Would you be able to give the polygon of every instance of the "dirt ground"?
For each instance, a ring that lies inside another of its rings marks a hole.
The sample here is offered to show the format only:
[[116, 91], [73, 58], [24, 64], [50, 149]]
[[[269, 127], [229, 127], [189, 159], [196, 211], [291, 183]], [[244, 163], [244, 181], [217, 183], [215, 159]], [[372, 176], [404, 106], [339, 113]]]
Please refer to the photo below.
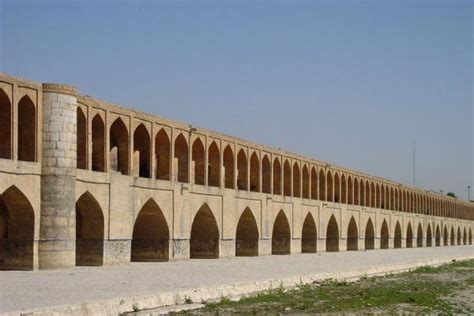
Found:
[[254, 314], [296, 314], [307, 313], [316, 314], [320, 313], [329, 314], [335, 313], [347, 315], [356, 314], [381, 314], [385, 315], [410, 314], [457, 314], [470, 315], [474, 314], [474, 260], [455, 262], [435, 268], [431, 267], [423, 267], [409, 272], [378, 277], [364, 278], [354, 282], [339, 282], [331, 280], [316, 284], [302, 285], [293, 289], [278, 289], [243, 298], [238, 301], [234, 301], [224, 298], [218, 303], [207, 303], [204, 308], [180, 313], [188, 315], [194, 314], [205, 315]]

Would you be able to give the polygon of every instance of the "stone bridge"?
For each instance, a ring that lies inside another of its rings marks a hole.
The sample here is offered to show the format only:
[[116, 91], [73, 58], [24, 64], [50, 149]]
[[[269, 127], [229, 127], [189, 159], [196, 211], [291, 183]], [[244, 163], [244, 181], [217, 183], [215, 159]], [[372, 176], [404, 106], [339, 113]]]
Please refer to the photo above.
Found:
[[404, 247], [409, 248], [471, 244], [474, 227], [474, 204], [280, 150], [118, 106], [79, 94], [75, 88], [67, 85], [40, 83], [0, 74], [0, 247], [0, 269], [52, 269], [72, 267], [76, 265], [120, 265], [135, 261], [163, 261], [196, 258], [217, 258], [333, 251], [350, 251]]

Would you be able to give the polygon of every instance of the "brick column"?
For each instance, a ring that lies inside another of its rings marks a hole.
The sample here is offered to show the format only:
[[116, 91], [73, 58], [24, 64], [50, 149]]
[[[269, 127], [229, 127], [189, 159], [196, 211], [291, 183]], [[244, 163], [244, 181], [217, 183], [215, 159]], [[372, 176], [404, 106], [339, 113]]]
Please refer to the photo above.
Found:
[[39, 255], [39, 269], [48, 269], [67, 268], [75, 266], [75, 232], [76, 228], [75, 211], [76, 148], [77, 134], [76, 89], [70, 86], [54, 84], [43, 84], [43, 99], [42, 154], [41, 199], [41, 209]]

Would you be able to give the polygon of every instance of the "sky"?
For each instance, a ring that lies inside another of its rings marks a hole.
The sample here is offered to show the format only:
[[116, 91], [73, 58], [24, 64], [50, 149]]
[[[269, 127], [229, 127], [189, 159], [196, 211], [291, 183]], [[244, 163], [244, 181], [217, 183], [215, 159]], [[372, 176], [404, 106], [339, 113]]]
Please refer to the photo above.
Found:
[[467, 200], [467, 185], [474, 185], [473, 34], [474, 9], [471, 1], [186, 1], [50, 1], [0, 0], [0, 71], [41, 82], [57, 82], [76, 85], [81, 93], [147, 112], [289, 151], [407, 184], [413, 185], [413, 142], [416, 141], [416, 186], [427, 190], [451, 192]]

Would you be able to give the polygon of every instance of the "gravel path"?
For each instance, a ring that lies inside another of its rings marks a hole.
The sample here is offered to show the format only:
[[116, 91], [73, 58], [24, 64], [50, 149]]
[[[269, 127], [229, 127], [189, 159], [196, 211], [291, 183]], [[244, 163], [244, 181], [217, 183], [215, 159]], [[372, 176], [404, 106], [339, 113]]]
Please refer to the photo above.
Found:
[[125, 297], [183, 289], [188, 289], [257, 281], [327, 272], [342, 272], [375, 268], [386, 265], [394, 265], [412, 263], [432, 259], [451, 259], [469, 256], [474, 258], [474, 246], [456, 246], [452, 247], [443, 247], [403, 249], [313, 254], [302, 254], [287, 256], [270, 256], [207, 260], [194, 260], [160, 263], [133, 263], [129, 266], [115, 267], [85, 267], [56, 271], [0, 271], [0, 313], [50, 306], [80, 304], [97, 300]]

